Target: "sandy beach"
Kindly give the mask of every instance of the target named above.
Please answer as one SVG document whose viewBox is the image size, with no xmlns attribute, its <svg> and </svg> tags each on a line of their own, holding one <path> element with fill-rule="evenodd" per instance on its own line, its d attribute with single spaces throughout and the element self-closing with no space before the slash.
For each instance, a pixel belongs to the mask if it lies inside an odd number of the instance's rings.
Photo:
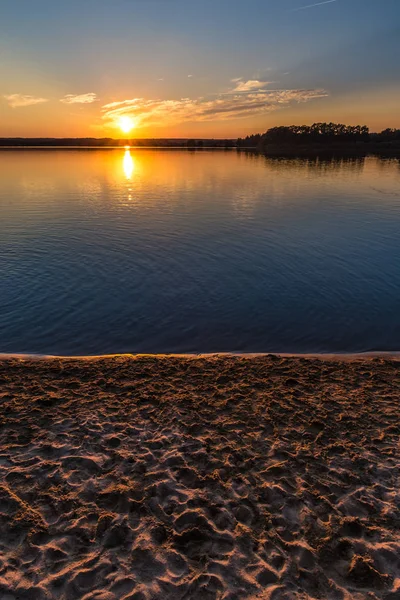
<svg viewBox="0 0 400 600">
<path fill-rule="evenodd" d="M 4 600 L 78 599 L 91 600 L 267 599 L 398 600 L 400 596 L 399 360 L 393 357 L 334 358 L 217 355 L 196 357 L 121 356 L 86 359 L 49 358 L 41 360 L 12 357 L 0 359 L 0 598 Z"/>
</svg>

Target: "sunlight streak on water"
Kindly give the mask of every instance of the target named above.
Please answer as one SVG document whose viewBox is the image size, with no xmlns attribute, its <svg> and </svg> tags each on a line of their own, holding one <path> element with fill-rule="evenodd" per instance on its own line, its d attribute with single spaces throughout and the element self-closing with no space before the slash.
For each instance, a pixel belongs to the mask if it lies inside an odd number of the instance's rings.
<svg viewBox="0 0 400 600">
<path fill-rule="evenodd" d="M 134 162 L 130 152 L 129 148 L 127 148 L 124 155 L 123 162 L 123 169 L 126 179 L 130 181 L 134 172 Z"/>
</svg>

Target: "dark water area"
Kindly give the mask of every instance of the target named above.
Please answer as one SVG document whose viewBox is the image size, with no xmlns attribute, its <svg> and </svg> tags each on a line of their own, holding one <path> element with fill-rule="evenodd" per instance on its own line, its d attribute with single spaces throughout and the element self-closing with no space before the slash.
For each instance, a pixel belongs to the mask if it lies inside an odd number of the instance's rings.
<svg viewBox="0 0 400 600">
<path fill-rule="evenodd" d="M 212 352 L 216 351 L 283 352 L 355 352 L 400 350 L 400 160 L 371 157 L 354 159 L 277 159 L 231 151 L 114 150 L 66 151 L 0 151 L 0 352 L 80 355 L 125 352 Z"/>
</svg>

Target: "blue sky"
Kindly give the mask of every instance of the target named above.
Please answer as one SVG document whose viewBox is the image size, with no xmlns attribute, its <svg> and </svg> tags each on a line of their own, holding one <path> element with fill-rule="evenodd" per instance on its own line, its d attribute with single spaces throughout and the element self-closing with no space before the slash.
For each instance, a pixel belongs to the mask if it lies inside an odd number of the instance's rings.
<svg viewBox="0 0 400 600">
<path fill-rule="evenodd" d="M 264 130 L 276 124 L 309 123 L 318 120 L 340 120 L 353 123 L 361 121 L 374 129 L 400 125 L 400 0 L 244 0 L 34 0 L 0 0 L 0 135 L 115 135 L 120 116 L 129 116 L 137 126 L 137 136 L 200 136 L 231 137 Z"/>
</svg>

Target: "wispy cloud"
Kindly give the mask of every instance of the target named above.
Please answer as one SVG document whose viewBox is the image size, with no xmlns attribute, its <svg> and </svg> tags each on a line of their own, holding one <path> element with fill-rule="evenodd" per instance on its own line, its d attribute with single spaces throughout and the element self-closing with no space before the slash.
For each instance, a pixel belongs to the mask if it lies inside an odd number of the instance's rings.
<svg viewBox="0 0 400 600">
<path fill-rule="evenodd" d="M 139 126 L 172 125 L 184 122 L 195 121 L 199 122 L 237 119 L 266 113 L 283 108 L 295 103 L 301 103 L 328 96 L 327 92 L 322 89 L 278 89 L 274 90 L 256 89 L 255 81 L 245 82 L 240 90 L 237 86 L 228 92 L 210 97 L 186 98 L 175 100 L 169 100 L 136 98 L 109 103 L 102 107 L 102 119 L 109 125 L 115 125 L 122 116 L 131 116 Z M 257 82 L 257 87 L 264 82 Z"/>
<path fill-rule="evenodd" d="M 94 102 L 97 101 L 97 97 L 96 93 L 87 93 L 78 95 L 69 94 L 65 96 L 59 101 L 66 104 L 89 104 Z"/>
<path fill-rule="evenodd" d="M 236 83 L 236 85 L 232 92 L 247 92 L 256 90 L 260 91 L 264 89 L 270 82 L 255 80 L 244 81 L 240 80 L 232 80 L 233 83 Z"/>
<path fill-rule="evenodd" d="M 333 3 L 339 1 L 337 0 L 324 0 L 326 1 L 316 3 L 309 5 L 303 6 L 289 10 L 288 12 L 295 12 L 303 10 L 309 9 L 320 6 Z"/>
<path fill-rule="evenodd" d="M 48 101 L 48 99 L 29 95 L 19 94 L 13 94 L 9 95 L 4 95 L 4 97 L 7 101 L 10 107 L 13 108 L 25 107 L 46 102 Z"/>
</svg>

